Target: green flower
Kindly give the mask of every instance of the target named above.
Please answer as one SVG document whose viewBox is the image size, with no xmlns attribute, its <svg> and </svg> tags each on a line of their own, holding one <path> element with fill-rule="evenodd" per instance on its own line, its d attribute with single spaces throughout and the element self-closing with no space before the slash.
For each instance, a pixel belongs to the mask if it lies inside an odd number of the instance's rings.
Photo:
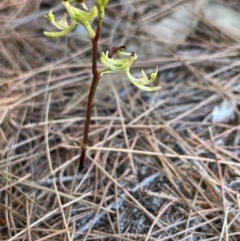
<svg viewBox="0 0 240 241">
<path fill-rule="evenodd" d="M 84 11 L 75 7 L 71 6 L 68 1 L 63 1 L 62 3 L 66 8 L 72 20 L 74 20 L 79 24 L 83 25 L 86 29 L 87 30 L 90 37 L 92 40 L 95 36 L 95 33 L 91 26 L 91 24 L 97 16 L 98 15 L 98 11 L 96 6 L 93 7 L 90 12 Z"/>
<path fill-rule="evenodd" d="M 158 70 L 158 66 L 155 72 L 150 75 L 150 79 L 148 79 L 148 78 L 144 71 L 142 69 L 142 73 L 141 77 L 137 78 L 133 77 L 130 72 L 130 68 L 133 62 L 133 61 L 137 59 L 137 57 L 136 53 L 119 52 L 118 55 L 121 56 L 126 56 L 126 58 L 119 59 L 109 58 L 108 56 L 108 52 L 107 50 L 106 54 L 102 52 L 101 61 L 107 68 L 101 71 L 100 73 L 101 77 L 103 74 L 117 72 L 121 71 L 125 72 L 130 82 L 140 89 L 147 91 L 155 91 L 161 89 L 161 87 L 159 86 L 153 87 L 145 86 L 155 81 L 157 74 Z"/>
<path fill-rule="evenodd" d="M 60 37 L 64 36 L 73 30 L 76 24 L 76 21 L 74 20 L 72 20 L 70 27 L 67 22 L 66 15 L 66 13 L 59 21 L 55 21 L 55 17 L 51 9 L 50 12 L 46 15 L 45 16 L 55 27 L 63 31 L 57 32 L 50 32 L 44 31 L 44 33 L 46 36 L 53 37 Z"/>
<path fill-rule="evenodd" d="M 68 1 L 62 1 L 62 3 L 66 8 L 71 18 L 71 25 L 69 26 L 66 19 L 66 15 L 64 15 L 62 19 L 58 21 L 55 21 L 55 17 L 52 12 L 52 10 L 50 11 L 48 15 L 45 16 L 54 26 L 63 31 L 57 32 L 46 32 L 45 30 L 44 34 L 47 36 L 54 37 L 59 37 L 64 36 L 73 30 L 76 24 L 80 24 L 84 26 L 86 29 L 91 39 L 95 38 L 95 33 L 91 26 L 92 23 L 98 14 L 98 11 L 96 6 L 93 7 L 90 12 L 79 9 L 70 5 Z M 82 4 L 84 4 L 86 10 L 86 5 L 82 2 Z"/>
</svg>

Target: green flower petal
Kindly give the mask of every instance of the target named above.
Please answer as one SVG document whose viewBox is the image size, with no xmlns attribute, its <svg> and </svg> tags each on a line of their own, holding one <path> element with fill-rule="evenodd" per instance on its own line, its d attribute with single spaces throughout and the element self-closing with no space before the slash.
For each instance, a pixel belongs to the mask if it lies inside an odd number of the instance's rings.
<svg viewBox="0 0 240 241">
<path fill-rule="evenodd" d="M 142 76 L 138 79 L 140 84 L 145 85 L 149 84 L 155 81 L 157 75 L 158 69 L 158 65 L 156 68 L 156 71 L 150 75 L 150 79 L 148 79 L 148 78 L 143 70 L 142 71 Z"/>
<path fill-rule="evenodd" d="M 144 85 L 147 83 L 143 84 L 141 83 L 138 78 L 133 77 L 130 73 L 131 72 L 127 71 L 126 74 L 131 83 L 133 84 L 140 89 L 146 91 L 155 91 L 161 89 L 161 87 L 159 86 L 152 87 L 146 86 Z M 147 78 L 148 82 L 147 84 L 151 83 L 150 80 L 152 79 L 148 80 Z"/>
<path fill-rule="evenodd" d="M 62 31 L 56 32 L 52 32 L 44 31 L 44 35 L 48 36 L 49 37 L 61 37 L 66 35 L 71 32 L 74 28 L 76 24 L 76 21 L 72 20 L 71 25 L 67 27 Z"/>
<path fill-rule="evenodd" d="M 52 10 L 50 10 L 50 12 L 46 15 L 45 16 L 51 23 L 53 25 L 60 30 L 63 30 L 69 27 L 68 23 L 67 22 L 66 13 L 59 21 L 55 21 L 55 17 L 53 13 L 52 14 Z"/>
</svg>

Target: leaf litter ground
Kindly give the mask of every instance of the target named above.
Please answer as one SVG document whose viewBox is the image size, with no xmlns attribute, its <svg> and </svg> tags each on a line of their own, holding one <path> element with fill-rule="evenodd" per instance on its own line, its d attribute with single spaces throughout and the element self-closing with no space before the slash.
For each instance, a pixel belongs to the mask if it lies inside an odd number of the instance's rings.
<svg viewBox="0 0 240 241">
<path fill-rule="evenodd" d="M 90 45 L 86 35 L 80 27 L 66 39 L 51 39 L 43 36 L 42 32 L 50 27 L 43 15 L 53 8 L 60 17 L 64 12 L 58 1 L 16 1 L 2 1 L 0 8 L 1 35 L 0 40 L 0 71 L 1 89 L 0 118 L 1 122 L 0 137 L 0 240 L 185 240 L 239 240 L 240 234 L 239 200 L 240 178 L 239 146 L 240 142 L 239 111 L 239 42 L 237 37 L 228 33 L 204 15 L 202 11 L 198 12 L 198 21 L 181 42 L 172 38 L 172 45 L 145 28 L 145 24 L 155 25 L 172 14 L 185 7 L 190 1 L 166 1 L 152 0 L 147 4 L 143 1 L 110 1 L 101 40 L 99 44 L 99 51 L 105 51 L 115 45 L 125 45 L 128 51 L 137 51 L 139 58 L 134 66 L 133 73 L 138 76 L 142 68 L 150 73 L 159 65 L 158 82 L 162 87 L 161 91 L 150 93 L 137 90 L 120 74 L 104 76 L 99 85 L 94 103 L 87 164 L 87 168 L 81 173 L 77 172 L 80 142 L 83 132 L 86 101 L 91 78 Z M 238 1 L 229 1 L 223 6 L 227 9 L 240 9 Z M 194 7 L 201 8 L 196 0 Z M 166 52 L 160 52 L 157 48 L 163 48 Z M 90 6 L 94 1 L 87 1 Z M 223 113 L 226 108 L 229 114 Z"/>
</svg>

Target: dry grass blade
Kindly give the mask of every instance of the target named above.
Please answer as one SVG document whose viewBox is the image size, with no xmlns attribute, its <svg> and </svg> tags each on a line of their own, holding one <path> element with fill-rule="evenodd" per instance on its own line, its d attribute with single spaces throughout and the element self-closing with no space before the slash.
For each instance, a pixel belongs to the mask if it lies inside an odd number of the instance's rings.
<svg viewBox="0 0 240 241">
<path fill-rule="evenodd" d="M 91 78 L 90 43 L 81 28 L 62 39 L 52 39 L 44 37 L 42 31 L 49 28 L 43 15 L 54 7 L 57 17 L 64 13 L 59 1 L 2 0 L 0 4 L 0 99 L 0 241 L 25 240 L 87 240 L 130 240 L 161 241 L 240 240 L 240 206 L 239 202 L 240 178 L 240 107 L 239 36 L 233 23 L 239 23 L 240 1 L 221 1 L 154 0 L 150 1 L 128 0 L 109 1 L 99 49 L 104 52 L 114 46 L 126 45 L 127 51 L 138 52 L 138 58 L 131 71 L 136 78 L 143 68 L 149 75 L 155 66 L 159 66 L 157 85 L 161 85 L 161 91 L 150 93 L 138 90 L 128 82 L 122 74 L 108 75 L 101 79 L 94 102 L 93 116 L 90 128 L 88 153 L 88 167 L 81 174 L 76 171 L 80 142 L 83 135 L 86 101 Z M 215 8 L 223 13 L 220 19 Z M 92 5 L 96 1 L 88 0 L 87 4 Z M 162 31 L 159 36 L 157 29 Z"/>
</svg>

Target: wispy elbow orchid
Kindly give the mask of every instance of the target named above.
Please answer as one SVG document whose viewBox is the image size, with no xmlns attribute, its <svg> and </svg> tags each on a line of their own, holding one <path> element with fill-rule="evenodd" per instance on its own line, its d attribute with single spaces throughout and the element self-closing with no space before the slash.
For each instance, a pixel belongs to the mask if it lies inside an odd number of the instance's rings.
<svg viewBox="0 0 240 241">
<path fill-rule="evenodd" d="M 157 74 L 158 69 L 156 66 L 156 70 L 155 72 L 151 74 L 149 80 L 148 78 L 144 71 L 142 69 L 142 73 L 141 77 L 137 78 L 133 77 L 130 72 L 130 68 L 133 62 L 133 61 L 137 59 L 137 57 L 136 53 L 121 52 L 117 52 L 119 56 L 126 56 L 126 58 L 119 59 L 109 58 L 108 54 L 108 50 L 105 55 L 102 51 L 101 61 L 107 68 L 102 70 L 100 73 L 101 77 L 104 74 L 109 73 L 118 72 L 120 71 L 125 72 L 130 82 L 140 89 L 144 90 L 145 91 L 155 91 L 161 89 L 161 87 L 159 86 L 152 87 L 146 86 L 146 85 L 150 84 L 155 81 Z"/>
<path fill-rule="evenodd" d="M 84 162 L 88 145 L 88 137 L 91 120 L 91 113 L 95 92 L 101 77 L 106 73 L 124 72 L 132 84 L 144 91 L 156 91 L 162 88 L 159 86 L 152 87 L 148 85 L 155 81 L 156 77 L 157 77 L 158 67 L 156 67 L 156 71 L 148 78 L 145 72 L 142 69 L 141 76 L 138 78 L 133 77 L 130 72 L 130 68 L 132 64 L 137 58 L 137 53 L 124 52 L 126 46 L 114 47 L 109 58 L 108 50 L 106 53 L 102 53 L 101 57 L 101 61 L 105 68 L 99 72 L 97 66 L 98 46 L 98 42 L 101 34 L 105 13 L 105 9 L 109 1 L 110 0 L 95 0 L 96 4 L 89 12 L 85 2 L 88 0 L 62 0 L 62 3 L 70 16 L 72 24 L 68 25 L 66 13 L 59 21 L 55 21 L 55 17 L 51 10 L 45 17 L 60 31 L 56 32 L 44 32 L 45 35 L 51 37 L 61 37 L 66 35 L 74 29 L 77 24 L 83 25 L 87 31 L 92 43 L 92 81 L 89 92 L 87 103 L 86 117 L 84 130 L 83 133 L 83 139 L 81 143 L 81 153 L 79 161 L 79 170 L 82 171 L 84 167 Z M 97 16 L 97 21 L 96 34 L 91 25 Z M 71 6 L 72 3 L 80 4 L 83 8 L 81 9 Z"/>
<path fill-rule="evenodd" d="M 63 16 L 61 20 L 57 21 L 55 21 L 55 17 L 51 10 L 45 17 L 56 27 L 60 30 L 63 30 L 59 32 L 49 32 L 45 31 L 44 33 L 46 36 L 53 37 L 60 37 L 64 36 L 73 30 L 76 25 L 76 24 L 80 24 L 84 26 L 92 40 L 95 36 L 95 33 L 91 26 L 92 23 L 97 16 L 98 15 L 98 11 L 96 6 L 93 7 L 90 12 L 85 11 L 72 6 L 70 4 L 68 1 L 62 1 L 63 6 L 64 5 L 68 12 L 71 18 L 71 25 L 69 26 L 67 22 L 66 15 Z M 82 2 L 83 9 L 87 9 L 86 5 Z"/>
</svg>

